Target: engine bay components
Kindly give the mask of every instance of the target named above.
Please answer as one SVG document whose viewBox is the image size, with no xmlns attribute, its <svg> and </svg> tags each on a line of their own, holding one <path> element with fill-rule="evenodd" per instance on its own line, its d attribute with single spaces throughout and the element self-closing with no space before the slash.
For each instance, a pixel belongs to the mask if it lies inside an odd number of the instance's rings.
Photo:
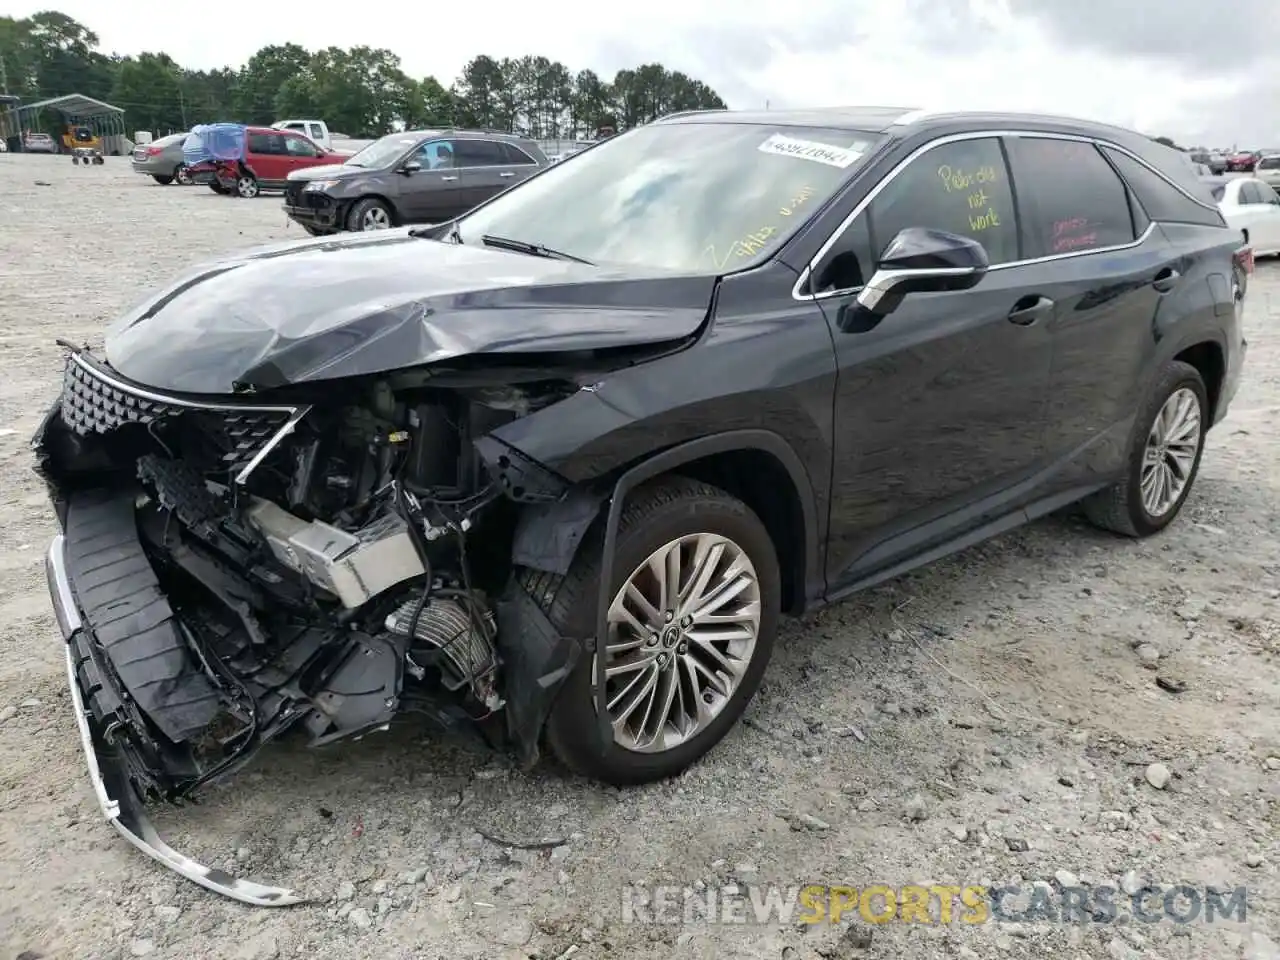
<svg viewBox="0 0 1280 960">
<path fill-rule="evenodd" d="M 406 520 L 389 512 L 353 534 L 319 521 L 305 521 L 265 499 L 255 498 L 247 513 L 248 518 L 262 534 L 276 559 L 337 598 L 348 610 L 359 607 L 396 585 L 426 572 L 407 529 Z"/>
</svg>

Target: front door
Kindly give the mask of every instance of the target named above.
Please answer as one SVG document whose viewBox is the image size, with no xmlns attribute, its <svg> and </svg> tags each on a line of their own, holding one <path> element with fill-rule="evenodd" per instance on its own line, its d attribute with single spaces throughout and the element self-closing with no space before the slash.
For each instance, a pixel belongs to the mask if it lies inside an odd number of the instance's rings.
<svg viewBox="0 0 1280 960">
<path fill-rule="evenodd" d="M 838 362 L 833 476 L 827 568 L 832 593 L 988 519 L 987 513 L 961 510 L 984 499 L 998 515 L 1011 507 L 999 497 L 1040 468 L 1051 359 L 1050 319 L 1021 266 L 1015 205 L 999 138 L 984 137 L 939 144 L 890 177 L 817 266 L 812 288 L 831 328 Z M 877 321 L 858 308 L 855 296 L 874 271 L 875 255 L 904 227 L 934 227 L 981 241 L 994 268 L 970 291 L 907 295 L 895 311 Z"/>
<path fill-rule="evenodd" d="M 455 143 L 451 140 L 430 140 L 418 147 L 405 161 L 419 163 L 419 169 L 406 175 L 401 186 L 400 212 L 409 223 L 432 223 L 441 222 L 455 216 L 454 210 L 465 210 L 461 172 L 458 168 Z"/>
<path fill-rule="evenodd" d="M 326 159 L 322 151 L 310 140 L 304 136 L 290 133 L 286 133 L 282 136 L 286 154 L 284 176 L 287 181 L 288 174 L 296 170 L 319 165 Z"/>
</svg>

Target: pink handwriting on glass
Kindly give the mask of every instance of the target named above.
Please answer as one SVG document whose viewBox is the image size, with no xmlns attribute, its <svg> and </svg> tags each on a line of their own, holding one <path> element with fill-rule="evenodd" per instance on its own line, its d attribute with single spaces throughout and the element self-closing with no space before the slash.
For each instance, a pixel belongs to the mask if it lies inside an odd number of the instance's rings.
<svg viewBox="0 0 1280 960">
<path fill-rule="evenodd" d="M 1077 217 L 1055 222 L 1052 233 L 1052 249 L 1054 253 L 1068 252 L 1073 250 L 1086 249 L 1096 244 L 1097 236 L 1095 231 L 1081 232 L 1087 230 L 1089 226 L 1088 219 Z"/>
</svg>

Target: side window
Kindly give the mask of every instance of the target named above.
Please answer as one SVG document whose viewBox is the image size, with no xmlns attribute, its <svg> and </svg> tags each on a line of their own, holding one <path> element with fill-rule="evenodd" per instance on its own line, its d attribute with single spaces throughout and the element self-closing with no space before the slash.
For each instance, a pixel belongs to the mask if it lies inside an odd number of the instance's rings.
<svg viewBox="0 0 1280 960">
<path fill-rule="evenodd" d="M 282 129 L 292 130 L 302 132 L 304 128 L 303 124 L 299 122 L 295 122 L 291 123 L 286 123 Z"/>
<path fill-rule="evenodd" d="M 280 136 L 262 133 L 249 133 L 247 140 L 247 149 L 249 153 L 260 155 L 271 155 L 279 153 L 277 141 L 281 140 Z"/>
<path fill-rule="evenodd" d="M 1103 145 L 1102 150 L 1130 187 L 1151 219 L 1168 222 L 1179 222 L 1215 226 L 1221 226 L 1221 221 L 1218 212 L 1194 201 L 1162 177 L 1127 154 Z"/>
<path fill-rule="evenodd" d="M 317 142 L 321 141 L 324 137 L 324 133 L 318 124 L 309 124 L 309 132 L 311 139 Z"/>
<path fill-rule="evenodd" d="M 503 143 L 502 146 L 504 158 L 504 163 L 508 165 L 535 165 L 533 158 L 517 146 L 509 143 Z"/>
<path fill-rule="evenodd" d="M 1130 243 L 1136 238 L 1127 187 L 1094 144 L 1078 141 L 1032 137 L 1012 137 L 1007 140 L 1022 214 L 1027 257 L 1032 258 L 1093 250 Z"/>
<path fill-rule="evenodd" d="M 1257 182 L 1255 186 L 1261 198 L 1260 202 L 1273 205 L 1280 205 L 1280 195 L 1272 187 L 1265 183 Z"/>
<path fill-rule="evenodd" d="M 902 229 L 910 227 L 933 228 L 969 237 L 983 244 L 992 265 L 1019 259 L 1013 198 L 1003 154 L 997 137 L 950 142 L 922 154 L 883 188 L 866 211 L 871 248 L 878 256 Z"/>
<path fill-rule="evenodd" d="M 1245 181 L 1240 184 L 1238 192 L 1238 203 L 1242 205 L 1250 205 L 1260 203 L 1260 196 L 1257 192 L 1254 183 Z"/>
<path fill-rule="evenodd" d="M 318 154 L 314 146 L 308 141 L 300 137 L 289 136 L 284 138 L 286 151 L 290 156 L 299 157 L 315 158 Z"/>
<path fill-rule="evenodd" d="M 482 140 L 465 140 L 457 142 L 457 167 L 475 167 L 504 166 L 508 163 L 504 149 L 504 144 L 498 142 Z"/>
<path fill-rule="evenodd" d="M 455 163 L 454 148 L 454 142 L 445 140 L 434 140 L 422 144 L 412 157 L 421 163 L 424 169 L 433 170 L 454 168 L 460 164 Z"/>
</svg>

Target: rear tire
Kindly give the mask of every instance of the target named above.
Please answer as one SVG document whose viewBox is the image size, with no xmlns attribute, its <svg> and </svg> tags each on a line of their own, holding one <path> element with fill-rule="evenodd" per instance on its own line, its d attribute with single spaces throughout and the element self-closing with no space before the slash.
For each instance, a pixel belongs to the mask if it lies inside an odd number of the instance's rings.
<svg viewBox="0 0 1280 960">
<path fill-rule="evenodd" d="M 179 185 L 187 186 L 192 184 L 192 179 L 186 165 L 179 165 L 175 170 L 173 178 Z"/>
<path fill-rule="evenodd" d="M 222 195 L 227 195 L 230 191 L 219 183 L 215 181 L 208 185 L 211 190 L 217 194 Z"/>
<path fill-rule="evenodd" d="M 1153 535 L 1168 526 L 1180 512 L 1196 480 L 1209 421 L 1209 407 L 1204 380 L 1194 366 L 1175 360 L 1166 365 L 1135 422 L 1124 479 L 1083 502 L 1085 516 L 1098 527 L 1127 536 L 1140 538 Z"/>
<path fill-rule="evenodd" d="M 720 489 L 689 479 L 670 475 L 640 487 L 628 497 L 619 526 L 611 590 L 617 609 L 624 585 L 654 596 L 660 581 L 646 562 L 677 541 L 684 560 L 679 582 L 689 594 L 673 599 L 674 618 L 669 622 L 659 614 L 642 636 L 624 622 L 609 632 L 614 643 L 637 635 L 644 644 L 610 655 L 613 666 L 644 661 L 651 665 L 621 673 L 653 697 L 626 717 L 623 731 L 602 744 L 594 701 L 594 654 L 585 654 L 559 692 L 546 728 L 546 740 L 557 757 L 577 773 L 616 785 L 639 784 L 677 775 L 717 744 L 733 726 L 757 690 L 771 654 L 781 607 L 781 580 L 775 547 L 764 525 L 749 507 Z M 529 570 L 521 570 L 521 582 L 564 636 L 594 636 L 603 538 L 598 527 L 563 578 Z M 699 595 L 705 600 L 728 586 L 735 588 L 713 612 L 723 617 L 737 606 L 735 622 L 712 623 L 696 612 Z M 713 689 L 699 670 L 715 663 L 732 663 L 737 674 Z M 704 548 L 718 561 L 707 572 L 713 578 L 700 588 L 695 582 L 696 559 Z M 654 733 L 627 728 L 642 714 L 641 728 L 665 706 L 672 723 L 655 724 Z M 611 702 L 629 703 L 628 681 L 616 678 L 607 695 Z M 658 735 L 668 741 L 664 748 L 644 751 Z M 644 608 L 628 600 L 633 623 L 646 618 L 633 612 Z M 693 616 L 692 623 L 680 615 L 680 604 Z M 741 631 L 734 641 L 723 638 L 728 631 Z M 712 637 L 718 646 L 710 654 L 707 648 Z"/>
<path fill-rule="evenodd" d="M 172 183 L 174 179 L 174 176 L 160 175 L 153 175 L 153 179 L 159 184 L 164 185 L 168 185 Z"/>
<path fill-rule="evenodd" d="M 256 178 L 249 174 L 241 174 L 237 179 L 235 190 L 235 195 L 244 199 L 251 199 L 256 198 L 259 194 L 260 190 L 258 182 Z"/>
<path fill-rule="evenodd" d="M 367 198 L 361 200 L 354 204 L 348 214 L 347 221 L 347 230 L 355 232 L 389 229 L 394 225 L 394 219 L 388 207 L 378 199 Z"/>
</svg>

